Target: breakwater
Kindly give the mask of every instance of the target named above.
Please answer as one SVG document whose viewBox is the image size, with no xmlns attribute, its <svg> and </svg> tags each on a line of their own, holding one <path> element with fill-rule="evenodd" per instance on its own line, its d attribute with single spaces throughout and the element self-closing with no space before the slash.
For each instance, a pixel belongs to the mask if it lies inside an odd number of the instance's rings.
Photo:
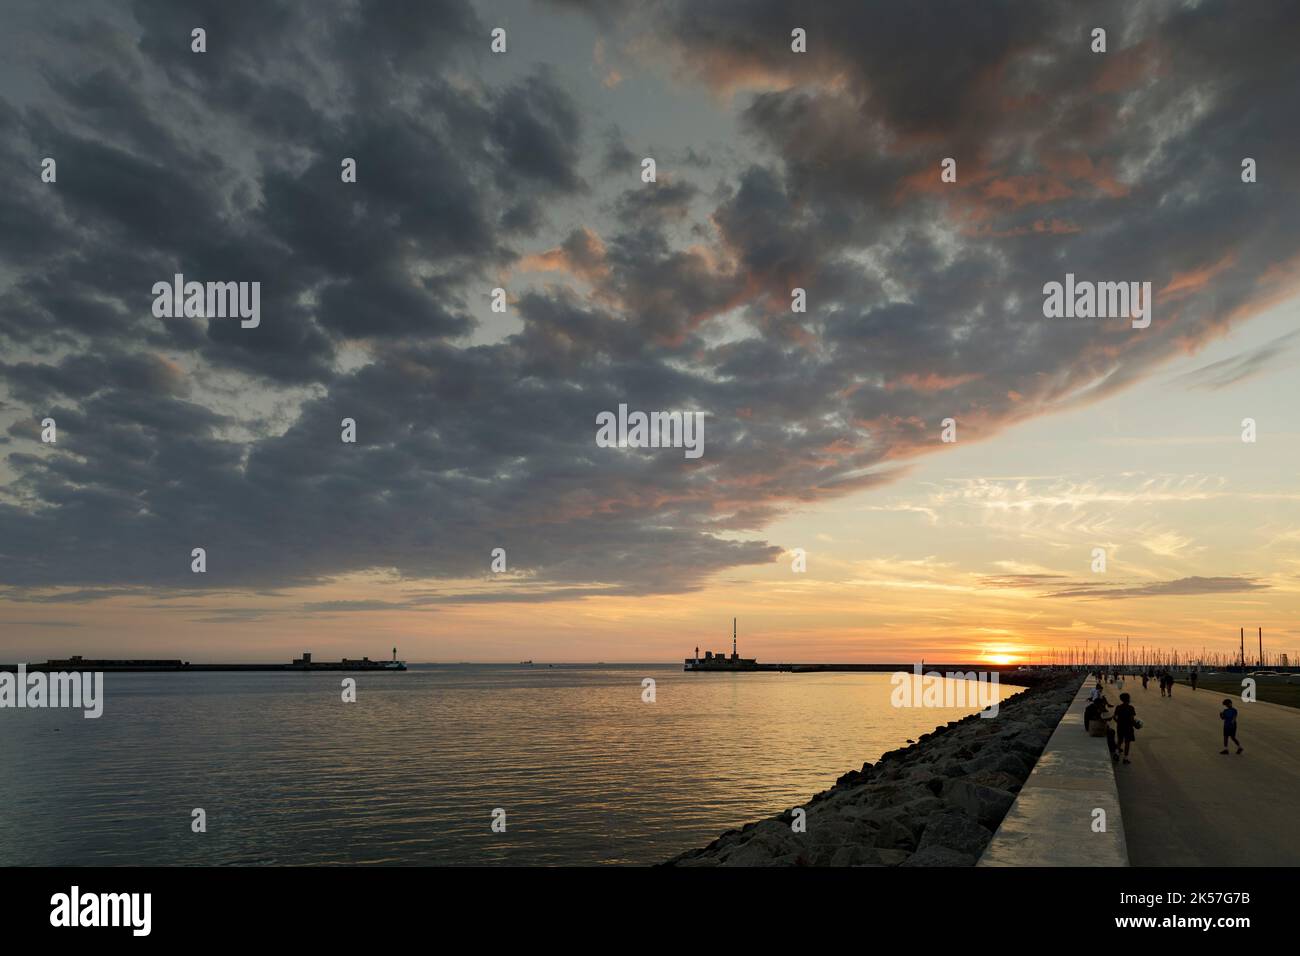
<svg viewBox="0 0 1300 956">
<path fill-rule="evenodd" d="M 706 847 L 690 850 L 668 861 L 666 865 L 695 866 L 809 865 L 814 866 L 973 866 L 1007 812 L 1076 692 L 1078 674 L 1021 677 L 1029 688 L 1001 702 L 996 718 L 983 718 L 973 714 L 922 735 L 915 744 L 886 753 L 877 762 L 843 774 L 831 788 L 778 815 L 723 834 Z"/>
</svg>

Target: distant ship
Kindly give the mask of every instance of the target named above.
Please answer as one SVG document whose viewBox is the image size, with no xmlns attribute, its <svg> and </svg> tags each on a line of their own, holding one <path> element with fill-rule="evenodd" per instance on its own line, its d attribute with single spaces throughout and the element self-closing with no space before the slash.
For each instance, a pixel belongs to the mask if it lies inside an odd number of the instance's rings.
<svg viewBox="0 0 1300 956">
<path fill-rule="evenodd" d="M 733 648 L 730 658 L 723 653 L 715 654 L 708 650 L 702 659 L 697 646 L 694 657 L 685 659 L 684 671 L 742 671 L 762 669 L 755 659 L 741 658 L 737 650 L 737 630 L 736 619 L 733 617 Z"/>
</svg>

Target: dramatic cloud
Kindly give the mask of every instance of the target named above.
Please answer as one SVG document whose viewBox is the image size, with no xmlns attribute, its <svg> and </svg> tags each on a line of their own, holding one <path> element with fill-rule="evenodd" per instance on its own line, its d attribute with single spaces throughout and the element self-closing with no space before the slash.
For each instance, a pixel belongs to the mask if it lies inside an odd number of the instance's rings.
<svg viewBox="0 0 1300 956">
<path fill-rule="evenodd" d="M 1133 384 L 1291 291 L 1300 249 L 1300 135 L 1289 118 L 1300 79 L 1300 8 L 1283 2 L 1174 4 L 802 4 L 809 54 L 790 53 L 791 8 L 777 3 L 554 4 L 589 11 L 609 43 L 699 89 L 740 120 L 739 167 L 696 142 L 665 149 L 657 184 L 637 182 L 637 116 L 594 126 L 574 85 L 550 68 L 488 53 L 489 19 L 467 2 L 158 2 L 45 9 L 16 84 L 1 98 L 0 405 L 8 433 L 0 482 L 0 584 L 27 598 L 59 586 L 108 595 L 117 589 L 280 588 L 373 568 L 411 578 L 484 578 L 492 549 L 502 547 L 527 588 L 439 597 L 463 602 L 690 591 L 727 568 L 775 560 L 783 547 L 760 536 L 783 513 L 887 482 L 906 458 L 940 450 L 941 420 L 955 417 L 962 442 Z M 636 409 L 705 411 L 705 456 L 595 446 L 595 416 L 623 403 Z M 1071 272 L 1088 279 L 1152 282 L 1154 322 L 1044 319 L 1041 288 Z M 152 317 L 150 287 L 178 273 L 197 280 L 260 281 L 262 322 Z M 1259 588 L 1247 579 L 1191 579 L 1093 596 Z M 491 289 L 509 291 L 509 327 L 485 329 Z M 537 38 L 515 31 L 509 56 L 530 63 Z M 1089 52 L 1089 28 L 1107 26 L 1111 53 Z M 208 549 L 208 575 L 190 574 L 191 548 Z M 190 29 L 207 27 L 209 53 L 190 53 Z M 1241 157 L 1257 159 L 1260 182 L 1241 182 Z M 41 444 L 39 422 L 57 419 L 59 443 Z M 958 182 L 940 183 L 939 161 L 957 158 Z M 44 156 L 58 159 L 58 183 L 39 181 Z M 357 444 L 339 441 L 341 419 L 356 419 Z M 1211 374 L 1236 381 L 1264 358 Z M 342 158 L 357 159 L 357 183 L 340 182 Z M 791 312 L 793 288 L 807 290 L 808 312 Z"/>
</svg>

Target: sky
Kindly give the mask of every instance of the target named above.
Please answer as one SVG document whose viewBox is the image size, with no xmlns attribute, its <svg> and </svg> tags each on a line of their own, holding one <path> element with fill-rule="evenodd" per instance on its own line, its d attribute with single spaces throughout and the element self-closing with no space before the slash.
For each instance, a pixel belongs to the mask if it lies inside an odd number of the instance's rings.
<svg viewBox="0 0 1300 956">
<path fill-rule="evenodd" d="M 1300 136 L 1293 121 L 1300 8 L 1284 2 L 1019 3 L 535 2 L 165 2 L 40 4 L 6 3 L 0 48 L 0 660 L 139 655 L 217 662 L 398 654 L 409 661 L 670 661 L 726 645 L 735 615 L 744 654 L 768 661 L 1039 661 L 1091 645 L 1227 654 L 1262 627 L 1266 652 L 1300 658 L 1300 465 L 1297 386 Z M 598 444 L 596 416 L 619 409 L 704 413 L 704 453 Z M 1084 281 L 1151 283 L 1151 320 L 1049 317 L 1043 287 L 1070 274 Z M 154 315 L 154 283 L 186 280 L 260 283 L 261 320 Z"/>
</svg>

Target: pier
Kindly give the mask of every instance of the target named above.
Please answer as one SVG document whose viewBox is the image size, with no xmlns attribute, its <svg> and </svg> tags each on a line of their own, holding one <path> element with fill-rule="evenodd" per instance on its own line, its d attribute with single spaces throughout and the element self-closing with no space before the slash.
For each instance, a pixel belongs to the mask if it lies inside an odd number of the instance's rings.
<svg viewBox="0 0 1300 956">
<path fill-rule="evenodd" d="M 406 671 L 406 663 L 397 659 L 394 647 L 392 660 L 372 661 L 367 657 L 337 661 L 313 661 L 311 653 L 307 652 L 290 663 L 221 663 L 197 664 L 177 659 L 90 659 L 77 655 L 64 659 L 53 659 L 23 666 L 28 673 L 42 672 L 163 673 L 190 672 L 343 672 Z M 0 671 L 17 673 L 19 664 L 0 664 Z"/>
</svg>

